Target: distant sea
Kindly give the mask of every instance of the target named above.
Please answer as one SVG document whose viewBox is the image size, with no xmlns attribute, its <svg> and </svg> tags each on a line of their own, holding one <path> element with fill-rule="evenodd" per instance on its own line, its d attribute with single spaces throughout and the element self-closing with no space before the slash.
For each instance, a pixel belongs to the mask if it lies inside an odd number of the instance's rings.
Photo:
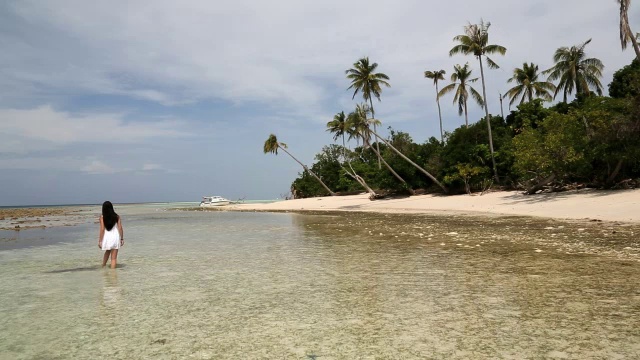
<svg viewBox="0 0 640 360">
<path fill-rule="evenodd" d="M 200 202 L 192 202 L 153 202 L 131 203 L 114 203 L 115 206 L 124 205 L 147 206 L 176 207 L 198 207 Z M 9 209 L 32 208 L 76 207 L 91 206 L 98 206 L 102 204 L 88 204 L 51 204 L 29 205 L 10 205 L 0 206 L 0 209 Z M 274 199 L 272 200 L 246 200 L 238 201 L 237 203 L 253 204 L 254 203 L 269 203 L 281 201 L 283 199 Z M 235 201 L 231 202 L 235 204 Z"/>
</svg>

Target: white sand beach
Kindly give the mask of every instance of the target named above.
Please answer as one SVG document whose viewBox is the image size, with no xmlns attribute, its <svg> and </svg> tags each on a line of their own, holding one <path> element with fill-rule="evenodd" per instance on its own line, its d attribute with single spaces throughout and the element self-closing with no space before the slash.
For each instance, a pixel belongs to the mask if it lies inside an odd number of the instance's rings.
<svg viewBox="0 0 640 360">
<path fill-rule="evenodd" d="M 483 194 L 447 196 L 437 195 L 424 195 L 401 198 L 370 201 L 367 194 L 348 196 L 325 197 L 290 200 L 271 203 L 249 204 L 239 204 L 226 207 L 227 210 L 248 211 L 360 211 L 390 213 L 475 213 L 479 215 L 514 215 L 543 217 L 561 219 L 583 219 L 640 223 L 640 189 L 609 191 L 584 189 L 575 191 L 532 195 L 524 195 L 520 192 L 514 191 L 491 192 Z"/>
</svg>

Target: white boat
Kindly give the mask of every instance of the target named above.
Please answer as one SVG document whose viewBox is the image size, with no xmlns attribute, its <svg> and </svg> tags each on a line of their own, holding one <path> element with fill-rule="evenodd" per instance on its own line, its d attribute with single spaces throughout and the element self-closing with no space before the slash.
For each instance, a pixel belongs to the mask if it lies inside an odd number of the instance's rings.
<svg viewBox="0 0 640 360">
<path fill-rule="evenodd" d="M 203 197 L 203 199 L 200 204 L 200 207 L 211 207 L 227 205 L 231 202 L 230 201 L 220 196 L 205 196 L 207 197 Z"/>
</svg>

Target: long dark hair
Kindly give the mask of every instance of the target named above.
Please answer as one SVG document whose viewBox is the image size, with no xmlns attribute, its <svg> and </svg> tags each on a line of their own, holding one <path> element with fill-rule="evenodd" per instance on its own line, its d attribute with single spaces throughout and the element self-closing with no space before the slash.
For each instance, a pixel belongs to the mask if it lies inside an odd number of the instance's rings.
<svg viewBox="0 0 640 360">
<path fill-rule="evenodd" d="M 112 203 L 109 201 L 105 201 L 102 206 L 102 213 L 104 225 L 107 231 L 110 231 L 115 225 L 118 221 L 119 217 L 117 213 L 114 210 Z"/>
</svg>

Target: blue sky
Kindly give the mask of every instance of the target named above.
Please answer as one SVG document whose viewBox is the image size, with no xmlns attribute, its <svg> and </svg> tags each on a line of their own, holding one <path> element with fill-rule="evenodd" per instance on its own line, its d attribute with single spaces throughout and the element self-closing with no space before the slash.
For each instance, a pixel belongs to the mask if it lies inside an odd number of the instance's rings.
<svg viewBox="0 0 640 360">
<path fill-rule="evenodd" d="M 505 0 L 428 2 L 422 1 L 233 1 L 141 1 L 25 0 L 0 3 L 0 170 L 0 205 L 162 201 L 198 201 L 203 195 L 220 195 L 233 199 L 272 199 L 286 193 L 300 169 L 286 154 L 264 155 L 261 147 L 270 133 L 275 133 L 299 159 L 310 165 L 322 146 L 332 141 L 324 126 L 336 112 L 352 110 L 358 100 L 352 101 L 344 73 L 358 58 L 368 55 L 391 80 L 392 87 L 383 91 L 382 102 L 375 105 L 377 117 L 387 126 L 410 133 L 418 143 L 439 134 L 434 87 L 423 75 L 424 70 L 446 69 L 449 74 L 453 65 L 469 62 L 479 77 L 477 62 L 471 57 L 447 55 L 453 39 L 468 21 L 477 22 L 482 18 L 491 22 L 491 42 L 508 47 L 507 55 L 493 58 L 502 68 L 486 72 L 489 111 L 499 114 L 498 93 L 507 91 L 512 69 L 528 60 L 545 69 L 551 66 L 554 49 L 594 39 L 587 49 L 589 56 L 600 58 L 606 66 L 603 83 L 608 85 L 614 71 L 631 62 L 633 51 L 622 52 L 618 39 L 618 9 L 615 0 L 535 0 L 523 3 Z M 451 131 L 463 123 L 449 97 L 442 99 L 444 128 Z M 631 27 L 640 32 L 640 6 L 632 5 Z M 470 103 L 470 122 L 481 117 L 481 109 Z"/>
</svg>

